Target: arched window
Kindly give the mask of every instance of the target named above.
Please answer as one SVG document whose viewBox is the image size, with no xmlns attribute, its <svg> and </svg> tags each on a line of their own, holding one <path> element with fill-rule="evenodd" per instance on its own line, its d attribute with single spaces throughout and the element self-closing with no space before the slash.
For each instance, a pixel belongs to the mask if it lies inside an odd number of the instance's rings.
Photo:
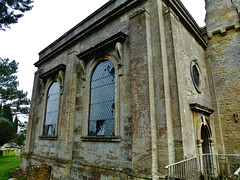
<svg viewBox="0 0 240 180">
<path fill-rule="evenodd" d="M 90 96 L 90 109 L 88 127 L 88 135 L 91 136 L 114 136 L 115 102 L 115 71 L 114 66 L 111 61 L 105 60 L 106 61 L 101 61 L 96 67 L 92 75 L 91 81 Z"/>
<path fill-rule="evenodd" d="M 49 89 L 47 94 L 47 98 L 45 114 L 45 119 L 43 131 L 43 136 L 56 136 L 56 126 L 58 115 L 59 100 L 60 94 L 60 87 L 58 83 L 59 82 L 55 82 L 53 83 L 52 83 Z"/>
</svg>

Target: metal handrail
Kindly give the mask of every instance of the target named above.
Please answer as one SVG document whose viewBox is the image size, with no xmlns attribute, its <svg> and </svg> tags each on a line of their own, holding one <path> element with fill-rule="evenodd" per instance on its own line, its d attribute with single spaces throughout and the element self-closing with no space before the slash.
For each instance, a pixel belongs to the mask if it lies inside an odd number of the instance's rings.
<svg viewBox="0 0 240 180">
<path fill-rule="evenodd" d="M 167 179 L 172 178 L 177 178 L 187 180 L 199 179 L 201 177 L 205 177 L 203 178 L 209 180 L 213 178 L 216 179 L 220 178 L 221 180 L 221 177 L 238 176 L 238 180 L 240 180 L 240 168 L 234 173 L 236 166 L 239 167 L 240 163 L 240 155 L 238 154 L 202 154 L 204 155 L 199 155 L 195 157 L 183 160 L 166 166 L 167 172 Z"/>
<path fill-rule="evenodd" d="M 198 176 L 198 166 L 197 157 L 194 157 L 189 159 L 183 160 L 179 162 L 171 164 L 165 167 L 167 170 L 167 179 L 169 180 L 170 178 L 171 177 L 188 180 L 196 179 Z"/>
<path fill-rule="evenodd" d="M 234 173 L 234 175 L 238 177 L 238 180 L 240 180 L 240 166 Z"/>
</svg>

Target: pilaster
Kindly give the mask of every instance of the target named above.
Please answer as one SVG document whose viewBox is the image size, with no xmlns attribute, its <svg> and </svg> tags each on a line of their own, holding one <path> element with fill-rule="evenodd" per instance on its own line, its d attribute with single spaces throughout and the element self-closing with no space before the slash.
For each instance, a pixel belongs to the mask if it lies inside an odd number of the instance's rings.
<svg viewBox="0 0 240 180">
<path fill-rule="evenodd" d="M 67 59 L 68 63 L 66 67 L 64 83 L 62 106 L 60 113 L 60 127 L 59 136 L 58 155 L 58 159 L 62 160 L 58 163 L 56 163 L 57 167 L 57 174 L 61 176 L 66 177 L 67 175 L 70 171 L 70 163 L 72 159 L 72 152 L 74 121 L 75 99 L 77 87 L 76 88 L 77 76 L 77 65 L 80 64 L 80 60 L 76 57 L 77 53 L 76 51 L 73 51 L 68 53 Z M 60 162 L 65 161 L 64 165 Z"/>
<path fill-rule="evenodd" d="M 130 16 L 130 48 L 131 62 L 130 66 L 131 72 L 131 77 L 132 111 L 132 168 L 134 172 L 141 173 L 152 174 L 152 164 L 154 160 L 152 156 L 151 122 L 150 92 L 149 91 L 150 86 L 153 86 L 149 82 L 149 70 L 148 65 L 152 60 L 151 48 L 150 19 L 149 12 L 143 7 Z"/>
<path fill-rule="evenodd" d="M 28 125 L 28 130 L 27 132 L 25 145 L 24 152 L 21 159 L 21 163 L 20 165 L 21 169 L 26 170 L 30 162 L 29 158 L 33 152 L 34 146 L 35 137 L 36 133 L 35 134 L 36 129 L 37 115 L 38 110 L 38 106 L 40 99 L 39 100 L 40 95 L 40 91 L 39 90 L 40 86 L 40 82 L 38 74 L 36 71 L 33 86 L 33 88 L 31 100 L 31 104 L 29 116 Z"/>
</svg>

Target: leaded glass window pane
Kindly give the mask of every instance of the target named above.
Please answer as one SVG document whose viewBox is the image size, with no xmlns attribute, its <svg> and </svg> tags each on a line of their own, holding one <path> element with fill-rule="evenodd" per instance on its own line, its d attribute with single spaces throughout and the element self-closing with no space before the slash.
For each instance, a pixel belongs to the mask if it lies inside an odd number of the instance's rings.
<svg viewBox="0 0 240 180">
<path fill-rule="evenodd" d="M 200 75 L 198 70 L 196 66 L 197 65 L 193 65 L 192 67 L 193 77 L 195 83 L 198 88 L 200 85 Z"/>
<path fill-rule="evenodd" d="M 56 125 L 58 114 L 59 99 L 60 93 L 60 88 L 57 82 L 54 82 L 50 87 L 47 96 L 47 102 L 46 107 L 45 120 L 43 134 L 43 136 L 55 136 L 56 130 Z"/>
<path fill-rule="evenodd" d="M 109 61 L 103 61 L 98 64 L 93 73 L 91 81 L 90 98 L 90 107 L 89 124 L 88 135 L 91 136 L 114 136 L 114 123 L 115 103 L 114 105 L 115 97 L 115 70 L 113 64 Z"/>
</svg>

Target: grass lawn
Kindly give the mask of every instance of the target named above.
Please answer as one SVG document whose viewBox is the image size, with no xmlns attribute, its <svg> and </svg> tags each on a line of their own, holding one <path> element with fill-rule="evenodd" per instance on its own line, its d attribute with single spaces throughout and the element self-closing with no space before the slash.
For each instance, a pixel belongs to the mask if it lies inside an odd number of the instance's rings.
<svg viewBox="0 0 240 180">
<path fill-rule="evenodd" d="M 0 180 L 9 180 L 7 179 L 11 178 L 11 173 L 8 171 L 14 169 L 19 168 L 20 164 L 20 161 L 21 157 L 15 157 L 14 151 L 12 150 L 8 152 L 10 153 L 9 154 L 5 154 L 5 151 L 3 152 L 3 156 L 0 156 Z"/>
</svg>

